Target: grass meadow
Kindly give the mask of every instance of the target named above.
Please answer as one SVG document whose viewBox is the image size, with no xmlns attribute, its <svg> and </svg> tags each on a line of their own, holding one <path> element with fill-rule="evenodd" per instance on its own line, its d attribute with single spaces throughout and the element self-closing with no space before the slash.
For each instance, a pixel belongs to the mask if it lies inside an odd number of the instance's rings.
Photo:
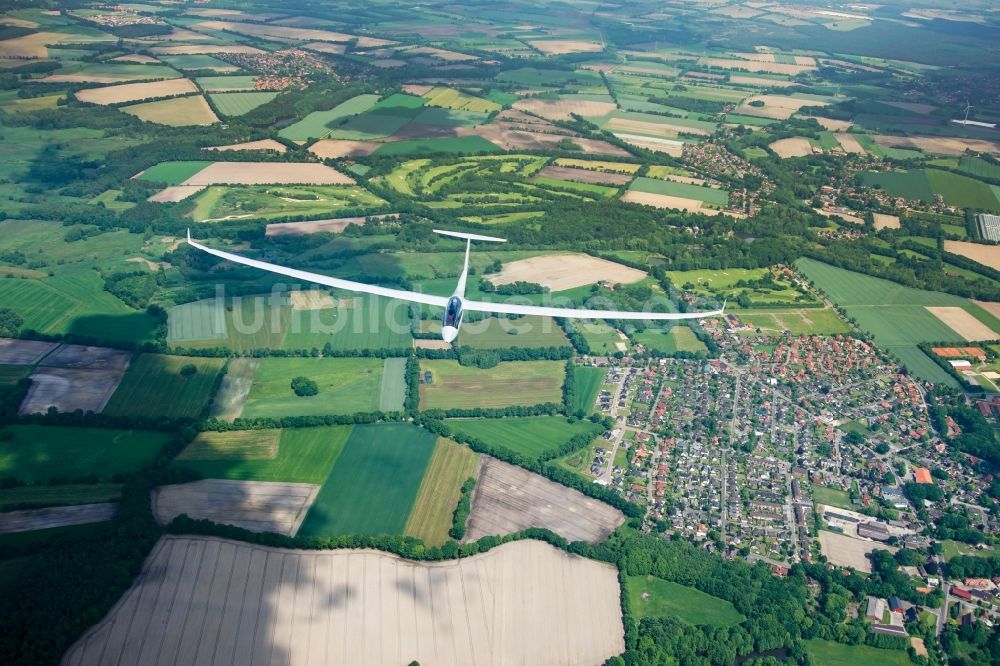
<svg viewBox="0 0 1000 666">
<path fill-rule="evenodd" d="M 595 429 L 595 425 L 588 421 L 570 420 L 562 416 L 539 416 L 531 417 L 492 419 L 450 419 L 446 422 L 454 430 L 476 438 L 488 444 L 506 449 L 532 459 L 536 459 L 551 452 L 578 434 Z"/>
<path fill-rule="evenodd" d="M 694 625 L 729 626 L 737 625 L 746 618 L 729 602 L 693 588 L 647 575 L 645 576 L 626 576 L 626 585 L 632 610 L 639 619 L 650 617 L 672 617 Z"/>
<path fill-rule="evenodd" d="M 557 347 L 569 346 L 569 342 L 560 326 L 552 318 L 535 316 L 525 316 L 513 320 L 491 317 L 478 322 L 463 323 L 457 345 L 488 349 L 516 347 L 524 348 Z"/>
<path fill-rule="evenodd" d="M 637 332 L 632 336 L 636 343 L 642 345 L 648 349 L 665 354 L 672 354 L 680 352 L 699 353 L 707 353 L 707 346 L 697 337 L 689 326 L 681 324 L 673 326 L 666 330 L 655 328 L 647 328 Z"/>
<path fill-rule="evenodd" d="M 121 382 L 105 408 L 103 413 L 116 416 L 142 416 L 152 418 L 195 418 L 199 416 L 211 400 L 216 378 L 225 364 L 225 359 L 172 356 L 156 354 L 143 354 L 132 361 Z M 186 376 L 181 373 L 183 367 L 193 365 L 198 369 L 195 374 Z"/>
<path fill-rule="evenodd" d="M 270 357 L 262 359 L 241 416 L 246 418 L 348 414 L 359 412 L 372 412 L 378 410 L 383 374 L 383 360 L 368 358 L 290 358 Z M 320 393 L 313 396 L 298 396 L 291 389 L 291 380 L 299 376 L 305 376 L 316 382 Z"/>
<path fill-rule="evenodd" d="M 298 535 L 313 536 L 348 534 L 402 534 L 406 527 L 427 468 L 435 449 L 436 438 L 432 433 L 409 424 L 397 423 L 355 425 L 342 451 L 302 524 Z"/>
<path fill-rule="evenodd" d="M 574 378 L 575 398 L 574 403 L 568 407 L 572 413 L 582 411 L 589 414 L 593 411 L 598 393 L 607 373 L 607 369 L 598 367 L 588 367 L 574 366 Z"/>
<path fill-rule="evenodd" d="M 636 177 L 629 189 L 642 192 L 694 199 L 718 206 L 727 206 L 729 201 L 729 191 L 722 189 L 718 189 L 697 185 L 644 177 Z"/>
<path fill-rule="evenodd" d="M 460 498 L 462 484 L 469 478 L 475 476 L 479 456 L 468 448 L 444 438 L 439 438 L 436 444 L 403 534 L 422 539 L 428 546 L 442 545 L 448 538 L 448 532 L 452 525 L 452 515 Z"/>
<path fill-rule="evenodd" d="M 913 663 L 909 658 L 907 652 L 900 650 L 891 650 L 872 647 L 865 645 L 849 645 L 816 638 L 805 641 L 806 651 L 810 658 L 810 662 L 816 666 L 855 666 L 859 664 L 877 664 L 881 666 L 909 666 Z"/>
<path fill-rule="evenodd" d="M 290 312 L 288 329 L 281 344 L 283 349 L 300 349 L 323 348 L 328 342 L 334 350 L 393 349 L 408 349 L 413 345 L 409 317 L 409 305 L 405 302 L 372 295 L 357 295 L 344 292 L 333 296 L 339 303 L 337 308 L 317 310 L 294 310 Z"/>
<path fill-rule="evenodd" d="M 421 371 L 431 371 L 433 379 L 432 384 L 422 384 L 420 388 L 420 409 L 481 408 L 499 408 L 518 405 L 529 405 L 560 402 L 565 369 L 563 361 L 524 361 L 502 362 L 493 368 L 483 369 L 472 366 L 461 366 L 456 360 L 421 360 Z"/>
<path fill-rule="evenodd" d="M 145 170 L 141 174 L 137 175 L 136 179 L 172 185 L 179 185 L 211 164 L 211 161 L 171 161 L 159 163 Z"/>
<path fill-rule="evenodd" d="M 209 94 L 209 99 L 217 111 L 223 116 L 241 116 L 258 107 L 273 100 L 278 94 L 277 92 L 228 92 L 224 93 Z"/>
</svg>

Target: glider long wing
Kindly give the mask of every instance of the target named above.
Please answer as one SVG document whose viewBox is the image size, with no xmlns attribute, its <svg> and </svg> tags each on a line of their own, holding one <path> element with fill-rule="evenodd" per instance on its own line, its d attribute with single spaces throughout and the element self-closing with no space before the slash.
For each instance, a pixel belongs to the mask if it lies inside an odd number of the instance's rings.
<svg viewBox="0 0 1000 666">
<path fill-rule="evenodd" d="M 565 318 L 592 319 L 658 320 L 687 320 L 722 315 L 725 307 L 713 311 L 678 313 L 671 313 L 631 311 L 595 310 L 498 303 L 475 301 L 463 301 L 463 309 L 467 311 L 475 311 L 504 314 L 531 315 L 538 315 Z"/>
<path fill-rule="evenodd" d="M 300 280 L 311 282 L 335 288 L 376 295 L 413 302 L 443 307 L 447 306 L 448 298 L 416 292 L 394 289 L 331 277 L 324 275 L 280 266 L 265 262 L 248 258 L 235 254 L 210 248 L 192 240 L 189 231 L 187 241 L 190 246 L 226 260 Z"/>
</svg>

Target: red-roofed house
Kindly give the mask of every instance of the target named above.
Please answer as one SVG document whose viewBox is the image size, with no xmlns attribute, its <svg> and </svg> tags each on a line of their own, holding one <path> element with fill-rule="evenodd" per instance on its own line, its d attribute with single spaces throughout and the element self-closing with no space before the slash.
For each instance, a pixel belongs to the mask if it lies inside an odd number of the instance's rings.
<svg viewBox="0 0 1000 666">
<path fill-rule="evenodd" d="M 916 483 L 925 484 L 931 484 L 933 483 L 929 469 L 920 467 L 914 469 L 914 476 Z"/>
</svg>

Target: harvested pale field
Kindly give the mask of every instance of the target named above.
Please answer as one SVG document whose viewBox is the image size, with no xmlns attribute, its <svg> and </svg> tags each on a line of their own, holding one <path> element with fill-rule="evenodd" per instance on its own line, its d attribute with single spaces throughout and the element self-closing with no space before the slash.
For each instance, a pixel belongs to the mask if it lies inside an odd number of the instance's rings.
<svg viewBox="0 0 1000 666">
<path fill-rule="evenodd" d="M 128 54 L 120 56 L 111 59 L 112 62 L 120 62 L 142 64 L 158 64 L 160 61 L 151 56 L 139 54 Z"/>
<path fill-rule="evenodd" d="M 792 87 L 800 84 L 793 81 L 747 76 L 734 75 L 729 78 L 729 82 L 736 85 L 756 86 L 769 88 L 782 87 Z"/>
<path fill-rule="evenodd" d="M 732 70 L 741 70 L 751 72 L 759 72 L 794 76 L 807 71 L 816 70 L 816 65 L 781 64 L 772 62 L 764 62 L 734 59 L 703 57 L 697 61 L 700 66 L 715 67 Z"/>
<path fill-rule="evenodd" d="M 19 409 L 20 414 L 45 413 L 51 407 L 56 407 L 58 411 L 66 413 L 78 410 L 100 413 L 104 408 L 120 382 L 124 371 L 120 370 L 92 370 L 88 369 L 39 367 L 31 375 L 31 384 L 27 394 Z"/>
<path fill-rule="evenodd" d="M 873 139 L 879 146 L 921 150 L 925 152 L 960 155 L 969 150 L 980 152 L 1000 153 L 1000 142 L 981 139 L 950 137 L 922 136 L 901 136 L 873 135 Z"/>
<path fill-rule="evenodd" d="M 334 233 L 339 233 L 352 224 L 364 224 L 366 218 L 361 217 L 342 218 L 296 222 L 267 224 L 265 233 L 267 237 L 302 236 L 323 232 Z"/>
<path fill-rule="evenodd" d="M 332 159 L 346 157 L 362 157 L 370 155 L 383 144 L 378 142 L 328 139 L 321 139 L 310 146 L 309 151 L 322 159 Z"/>
<path fill-rule="evenodd" d="M 774 53 L 766 52 L 732 52 L 731 55 L 740 60 L 747 60 L 757 62 L 772 63 L 776 62 L 775 55 Z"/>
<path fill-rule="evenodd" d="M 901 227 L 900 217 L 894 215 L 879 213 L 873 213 L 875 230 L 880 230 L 885 228 L 898 229 Z M 948 241 L 945 241 L 947 250 L 947 245 Z"/>
<path fill-rule="evenodd" d="M 179 515 L 185 514 L 194 519 L 206 519 L 218 523 L 232 525 L 256 532 L 271 532 L 292 536 L 296 534 L 305 516 L 315 499 L 321 486 L 315 484 L 208 479 L 188 483 L 163 486 L 152 492 L 152 507 L 155 518 L 162 524 L 167 524 Z"/>
<path fill-rule="evenodd" d="M 145 103 L 123 107 L 119 109 L 148 122 L 172 126 L 208 125 L 220 122 L 202 95 L 187 96 L 167 100 Z"/>
<path fill-rule="evenodd" d="M 48 83 L 97 83 L 112 84 L 148 77 L 124 76 L 116 76 L 89 74 L 56 74 L 41 79 L 41 82 Z"/>
<path fill-rule="evenodd" d="M 537 175 L 542 177 L 586 183 L 619 186 L 629 182 L 633 177 L 627 174 L 611 173 L 578 168 L 554 166 L 545 166 Z"/>
<path fill-rule="evenodd" d="M 978 301 L 974 301 L 977 305 L 985 310 L 995 317 L 1000 318 L 1000 302 L 986 302 L 976 300 Z"/>
<path fill-rule="evenodd" d="M 203 148 L 203 150 L 220 151 L 248 151 L 269 150 L 282 153 L 287 152 L 287 147 L 283 144 L 273 139 L 264 139 L 262 140 L 252 141 L 248 142 Z"/>
<path fill-rule="evenodd" d="M 163 55 L 183 55 L 214 54 L 218 53 L 225 54 L 263 54 L 265 52 L 255 47 L 245 45 L 223 44 L 198 44 L 196 45 L 179 45 L 152 47 L 151 51 L 156 54 Z"/>
<path fill-rule="evenodd" d="M 478 56 L 426 46 L 420 46 L 404 50 L 408 54 L 418 54 L 431 56 L 438 59 L 450 62 L 463 62 L 467 61 L 478 60 Z"/>
<path fill-rule="evenodd" d="M 163 81 L 135 83 L 113 86 L 80 90 L 74 94 L 80 101 L 104 105 L 189 94 L 197 92 L 197 88 L 193 82 L 188 79 L 180 78 Z"/>
<path fill-rule="evenodd" d="M 210 416 L 219 420 L 233 421 L 241 414 L 247 400 L 260 364 L 260 358 L 239 357 L 229 360 L 225 374 L 210 406 Z"/>
<path fill-rule="evenodd" d="M 963 308 L 942 306 L 934 307 L 928 306 L 927 310 L 963 338 L 968 341 L 994 340 L 1000 337 L 1000 333 L 995 332 Z"/>
<path fill-rule="evenodd" d="M 47 32 L 39 32 L 19 37 L 0 41 L 0 57 L 5 57 L 22 59 L 41 58 L 47 58 L 49 54 L 46 44 L 54 44 L 72 39 L 74 35 L 70 34 Z"/>
<path fill-rule="evenodd" d="M 791 137 L 772 142 L 768 147 L 777 154 L 781 158 L 789 158 L 806 156 L 812 154 L 812 147 L 807 139 L 800 137 Z"/>
<path fill-rule="evenodd" d="M 308 290 L 300 290 L 290 292 L 290 301 L 292 309 L 297 310 L 309 310 L 330 309 L 336 306 L 329 292 L 313 289 Z"/>
<path fill-rule="evenodd" d="M 628 158 L 633 156 L 621 148 L 603 140 L 593 139 L 571 135 L 519 129 L 508 123 L 494 123 L 473 128 L 458 128 L 458 134 L 462 136 L 479 135 L 507 151 L 544 150 L 557 150 L 561 141 L 569 139 L 585 154 Z"/>
<path fill-rule="evenodd" d="M 413 345 L 414 349 L 431 349 L 446 350 L 452 348 L 452 344 L 441 339 L 415 339 L 413 341 Z"/>
<path fill-rule="evenodd" d="M 571 665 L 600 664 L 624 650 L 619 584 L 615 567 L 568 554 L 540 541 L 517 541 L 465 559 L 437 562 L 414 562 L 374 550 L 294 551 L 208 537 L 165 536 L 157 543 L 136 580 L 107 616 L 77 641 L 62 659 L 65 666 L 120 664 L 249 664 L 253 662 L 298 665 L 329 663 L 398 666 L 412 661 L 439 666 L 461 666 L 538 663 Z"/>
<path fill-rule="evenodd" d="M 708 130 L 672 124 L 668 122 L 647 122 L 624 118 L 614 118 L 607 122 L 605 128 L 614 131 L 637 132 L 641 134 L 649 134 L 662 137 L 673 137 L 683 133 L 701 136 L 708 136 L 712 133 Z"/>
<path fill-rule="evenodd" d="M 626 519 L 619 510 L 574 490 L 518 467 L 487 456 L 482 456 L 479 473 L 472 500 L 466 540 L 474 541 L 484 536 L 493 535 L 501 536 L 532 527 L 546 528 L 571 541 L 584 541 L 594 544 L 604 540 Z"/>
<path fill-rule="evenodd" d="M 171 203 L 181 201 L 203 190 L 207 186 L 195 186 L 177 185 L 168 187 L 147 198 L 147 201 L 152 202 Z"/>
<path fill-rule="evenodd" d="M 323 42 L 312 42 L 304 45 L 303 48 L 318 52 L 336 55 L 343 55 L 346 50 L 346 46 L 342 44 Z"/>
<path fill-rule="evenodd" d="M 763 13 L 761 10 L 745 6 L 734 5 L 736 6 L 726 6 L 708 10 L 708 13 L 721 15 L 733 18 L 752 18 Z"/>
<path fill-rule="evenodd" d="M 434 88 L 435 86 L 424 84 L 407 84 L 402 87 L 403 91 L 411 95 L 421 97 Z"/>
<path fill-rule="evenodd" d="M 355 180 L 325 165 L 317 163 L 247 162 L 214 162 L 183 182 L 185 186 L 239 185 L 294 184 L 327 185 L 354 185 Z"/>
<path fill-rule="evenodd" d="M 655 152 L 661 152 L 676 157 L 680 157 L 683 152 L 684 142 L 668 139 L 652 137 L 648 137 L 626 133 L 615 133 L 615 136 L 621 140 L 631 145 L 649 150 Z"/>
<path fill-rule="evenodd" d="M 0 365 L 34 365 L 59 345 L 49 342 L 4 338 L 0 338 Z"/>
<path fill-rule="evenodd" d="M 622 196 L 621 201 L 665 209 L 674 209 L 711 216 L 723 214 L 721 210 L 708 208 L 704 206 L 702 201 L 688 198 L 629 190 Z"/>
<path fill-rule="evenodd" d="M 117 503 L 96 503 L 59 507 L 52 507 L 40 509 L 6 512 L 0 513 L 0 534 L 13 533 L 93 523 L 107 521 L 114 517 L 118 507 Z"/>
<path fill-rule="evenodd" d="M 619 284 L 628 284 L 640 281 L 647 276 L 645 272 L 602 259 L 583 254 L 558 254 L 533 257 L 504 264 L 501 272 L 489 275 L 487 279 L 495 285 L 524 281 L 543 285 L 553 291 L 559 291 L 602 281 Z"/>
<path fill-rule="evenodd" d="M 795 59 L 795 64 L 805 66 L 816 68 L 816 59 L 810 56 L 804 56 L 796 55 L 792 57 Z"/>
<path fill-rule="evenodd" d="M 863 225 L 865 220 L 861 217 L 845 210 L 833 210 L 818 208 L 813 208 L 814 212 L 825 217 L 830 218 L 836 216 L 847 222 L 859 225 Z"/>
<path fill-rule="evenodd" d="M 40 365 L 48 367 L 99 370 L 124 371 L 132 358 L 129 352 L 110 348 L 79 345 L 63 344 L 55 352 L 46 356 Z"/>
<path fill-rule="evenodd" d="M 225 21 L 206 21 L 198 24 L 198 28 L 205 30 L 213 30 L 234 32 L 255 37 L 274 38 L 296 41 L 311 41 L 345 43 L 357 39 L 356 43 L 359 48 L 368 48 L 384 46 L 394 44 L 392 41 L 317 29 L 285 27 L 281 26 Z"/>
<path fill-rule="evenodd" d="M 866 154 L 865 150 L 854 135 L 846 133 L 838 133 L 834 135 L 845 153 L 858 154 Z"/>
<path fill-rule="evenodd" d="M 887 550 L 894 553 L 897 549 L 879 542 L 864 540 L 825 530 L 819 530 L 818 535 L 822 553 L 826 556 L 831 563 L 839 566 L 852 567 L 858 571 L 868 573 L 872 573 L 871 562 L 867 556 L 875 549 Z"/>
<path fill-rule="evenodd" d="M 817 121 L 824 129 L 834 132 L 844 132 L 850 129 L 853 125 L 852 121 L 847 121 L 821 117 L 816 116 L 812 118 Z"/>
<path fill-rule="evenodd" d="M 734 111 L 739 114 L 783 120 L 790 118 L 796 111 L 805 106 L 826 106 L 827 102 L 800 99 L 781 95 L 756 95 L 746 100 Z M 753 106 L 749 103 L 762 100 L 764 107 Z"/>
<path fill-rule="evenodd" d="M 594 53 L 601 52 L 605 49 L 602 44 L 594 42 L 577 40 L 534 40 L 528 42 L 532 47 L 544 55 L 555 55 L 575 53 Z"/>
<path fill-rule="evenodd" d="M 616 103 L 610 102 L 573 99 L 565 99 L 553 100 L 536 98 L 520 99 L 513 104 L 513 108 L 536 114 L 550 120 L 571 120 L 571 113 L 586 117 L 598 117 L 603 116 L 617 109 Z"/>
</svg>

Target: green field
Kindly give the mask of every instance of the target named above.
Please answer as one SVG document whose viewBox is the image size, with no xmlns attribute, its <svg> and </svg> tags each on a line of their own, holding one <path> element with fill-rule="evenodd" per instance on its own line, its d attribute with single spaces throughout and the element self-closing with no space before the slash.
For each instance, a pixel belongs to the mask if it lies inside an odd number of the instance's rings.
<svg viewBox="0 0 1000 666">
<path fill-rule="evenodd" d="M 559 189 L 566 189 L 599 196 L 600 197 L 609 198 L 613 196 L 618 192 L 618 188 L 579 182 L 558 179 L 540 176 L 537 176 L 532 179 L 532 183 L 542 186 L 547 186 Z"/>
<path fill-rule="evenodd" d="M 479 136 L 470 136 L 468 137 L 449 137 L 437 139 L 420 139 L 396 141 L 386 143 L 375 151 L 376 156 L 403 156 L 446 153 L 451 154 L 486 153 L 498 153 L 503 151 L 500 147 Z"/>
<path fill-rule="evenodd" d="M 796 260 L 796 266 L 835 302 L 857 321 L 860 327 L 872 335 L 877 343 L 901 359 L 910 370 L 923 379 L 955 386 L 955 381 L 916 347 L 919 342 L 963 341 L 961 337 L 927 310 L 927 306 L 949 306 L 962 308 L 996 331 L 1000 331 L 1000 322 L 969 300 L 943 293 L 912 289 L 887 280 L 852 272 L 809 259 Z"/>
<path fill-rule="evenodd" d="M 172 67 L 179 69 L 186 70 L 215 69 L 218 68 L 231 68 L 233 65 L 208 55 L 198 54 L 191 54 L 189 55 L 165 56 L 159 59 Z"/>
<path fill-rule="evenodd" d="M 992 210 L 1000 210 L 1000 203 L 994 189 L 985 183 L 962 175 L 936 169 L 884 172 L 866 172 L 862 174 L 862 180 L 866 185 L 879 187 L 892 195 L 929 202 L 934 201 L 934 195 L 940 195 L 946 204 L 962 207 L 981 208 Z"/>
<path fill-rule="evenodd" d="M 850 510 L 854 510 L 854 506 L 850 501 L 848 492 L 840 489 L 827 486 L 812 484 L 811 489 L 814 503 L 837 507 Z"/>
<path fill-rule="evenodd" d="M 575 399 L 574 404 L 569 406 L 570 413 L 582 411 L 588 414 L 592 413 L 594 408 L 596 399 L 607 372 L 607 368 L 575 366 L 574 371 L 574 377 Z"/>
<path fill-rule="evenodd" d="M 157 164 L 145 170 L 141 174 L 137 175 L 136 179 L 172 185 L 178 185 L 213 163 L 209 161 L 170 161 Z"/>
<path fill-rule="evenodd" d="M 817 666 L 856 666 L 860 664 L 869 664 L 883 666 L 912 666 L 912 662 L 905 651 L 899 650 L 891 650 L 876 648 L 865 645 L 849 645 L 821 639 L 810 639 L 805 641 L 806 651 L 810 658 L 811 663 Z"/>
<path fill-rule="evenodd" d="M 4 365 L 0 365 L 0 387 L 12 386 L 22 379 L 29 376 L 32 370 L 31 366 Z"/>
<path fill-rule="evenodd" d="M 737 313 L 738 318 L 748 324 L 760 329 L 765 333 L 780 334 L 787 330 L 794 335 L 836 335 L 849 333 L 852 329 L 832 308 L 802 308 L 804 309 L 785 310 L 772 312 L 742 311 Z"/>
<path fill-rule="evenodd" d="M 208 98 L 219 113 L 225 116 L 240 116 L 274 99 L 279 94 L 275 92 L 231 92 L 227 93 L 210 94 Z"/>
<path fill-rule="evenodd" d="M 432 433 L 408 424 L 384 423 L 355 426 L 342 451 L 302 524 L 298 535 L 313 536 L 348 534 L 402 534 L 406 527 L 426 470 L 435 448 L 436 438 Z"/>
<path fill-rule="evenodd" d="M 39 508 L 55 506 L 65 506 L 114 501 L 121 496 L 121 483 L 96 483 L 92 484 L 34 485 L 0 489 L 0 511 L 17 510 L 28 508 Z"/>
<path fill-rule="evenodd" d="M 402 411 L 408 388 L 405 375 L 406 365 L 406 358 L 386 358 L 383 363 L 383 374 L 380 391 L 378 409 L 383 412 Z"/>
<path fill-rule="evenodd" d="M 235 76 L 220 76 L 200 77 L 194 80 L 200 88 L 206 92 L 245 90 L 254 90 L 256 76 L 250 75 L 239 75 Z"/>
<path fill-rule="evenodd" d="M 750 300 L 749 308 L 759 307 L 774 307 L 819 304 L 819 300 L 814 297 L 799 290 L 791 279 L 781 273 L 773 274 L 771 269 L 765 268 L 750 269 L 732 268 L 716 270 L 667 271 L 667 275 L 674 285 L 687 291 L 721 300 L 728 300 L 730 310 L 739 310 L 740 306 L 735 300 L 745 292 Z M 746 286 L 755 283 L 759 286 Z"/>
<path fill-rule="evenodd" d="M 341 304 L 336 308 L 316 310 L 291 310 L 286 334 L 280 346 L 285 349 L 300 349 L 323 348 L 328 342 L 334 350 L 392 349 L 396 350 L 411 349 L 412 339 L 409 317 L 409 303 L 371 295 L 356 295 L 343 292 L 334 294 L 334 299 Z"/>
<path fill-rule="evenodd" d="M 642 192 L 694 199 L 717 206 L 727 206 L 729 202 L 729 191 L 722 189 L 717 189 L 709 187 L 645 177 L 636 177 L 628 189 Z"/>
<path fill-rule="evenodd" d="M 238 187 L 210 186 L 197 196 L 191 216 L 195 221 L 206 222 L 248 218 L 267 220 L 292 216 L 301 216 L 305 218 L 319 218 L 326 215 L 333 217 L 342 210 L 373 209 L 383 206 L 386 202 L 359 186 L 343 185 L 275 185 L 271 186 L 245 186 Z"/>
<path fill-rule="evenodd" d="M 685 325 L 676 325 L 665 330 L 654 328 L 648 328 L 637 332 L 632 336 L 637 344 L 641 344 L 648 349 L 665 354 L 673 354 L 678 352 L 707 353 L 707 347 L 694 333 L 691 328 Z"/>
<path fill-rule="evenodd" d="M 1000 179 L 1000 165 L 995 162 L 986 160 L 980 157 L 974 156 L 964 156 L 959 160 L 958 169 L 975 177 L 982 177 L 994 179 Z"/>
<path fill-rule="evenodd" d="M 325 481 L 354 426 L 331 426 L 325 427 L 272 430 L 218 432 L 203 432 L 171 463 L 177 467 L 188 467 L 198 471 L 206 478 L 216 478 L 255 481 L 277 481 L 321 484 Z"/>
<path fill-rule="evenodd" d="M 14 434 L 12 439 L 0 442 L 0 477 L 14 477 L 26 483 L 48 483 L 53 477 L 71 479 L 93 474 L 107 482 L 116 474 L 137 472 L 151 462 L 170 438 L 164 433 L 133 430 L 117 430 L 76 427 L 72 428 L 32 425 L 9 425 L 0 430 Z"/>
<path fill-rule="evenodd" d="M 475 476 L 479 456 L 468 448 L 440 437 L 436 444 L 403 534 L 422 539 L 428 546 L 442 545 L 448 538 L 448 532 L 452 525 L 452 515 L 460 498 L 462 484 L 469 478 Z"/>
<path fill-rule="evenodd" d="M 506 449 L 530 459 L 535 460 L 550 453 L 578 434 L 595 429 L 595 425 L 587 421 L 573 421 L 561 416 L 539 416 L 531 417 L 492 419 L 450 419 L 446 421 L 453 430 L 476 438 L 488 444 Z"/>
<path fill-rule="evenodd" d="M 378 410 L 383 374 L 383 359 L 357 358 L 291 358 L 269 357 L 262 360 L 241 416 L 245 418 L 347 414 L 359 412 L 372 412 Z M 317 383 L 320 392 L 314 396 L 298 396 L 291 390 L 291 380 L 299 376 L 308 377 Z"/>
<path fill-rule="evenodd" d="M 350 99 L 327 111 L 318 111 L 310 113 L 301 120 L 282 129 L 278 134 L 283 138 L 295 141 L 306 141 L 313 138 L 324 138 L 331 132 L 330 125 L 337 121 L 366 111 L 378 101 L 379 96 L 372 94 L 363 94 Z"/>
<path fill-rule="evenodd" d="M 991 548 L 981 550 L 968 544 L 952 540 L 944 540 L 941 542 L 942 548 L 942 554 L 946 561 L 961 555 L 981 557 L 992 557 L 996 552 Z"/>
<path fill-rule="evenodd" d="M 640 619 L 648 617 L 672 617 L 693 625 L 734 626 L 742 622 L 746 618 L 734 608 L 732 603 L 690 587 L 647 575 L 645 576 L 626 576 L 626 586 L 632 611 Z"/>
<path fill-rule="evenodd" d="M 519 405 L 533 405 L 543 403 L 559 403 L 561 399 L 561 389 L 564 379 L 564 363 L 560 361 L 525 361 L 503 362 L 492 368 L 483 369 L 473 366 L 463 366 L 453 360 L 421 360 L 421 371 L 431 371 L 433 378 L 432 384 L 422 384 L 420 388 L 420 409 L 483 408 L 498 408 Z"/>
<path fill-rule="evenodd" d="M 117 416 L 139 416 L 153 418 L 195 418 L 199 416 L 211 400 L 216 378 L 225 363 L 225 359 L 172 356 L 157 354 L 143 354 L 132 361 L 121 382 L 102 413 Z M 198 369 L 195 374 L 188 376 L 181 375 L 181 369 L 192 364 Z"/>
<path fill-rule="evenodd" d="M 517 347 L 522 348 L 557 347 L 568 346 L 569 343 L 561 327 L 552 318 L 535 316 L 524 316 L 513 320 L 491 317 L 478 322 L 468 322 L 463 324 L 457 344 L 461 346 L 466 345 L 478 348 L 500 348 Z M 439 324 L 435 330 L 440 329 Z"/>
<path fill-rule="evenodd" d="M 578 323 L 574 325 L 588 343 L 592 354 L 601 355 L 612 355 L 619 351 L 623 351 L 628 349 L 630 342 L 627 338 L 623 339 L 619 335 L 616 329 L 602 322 L 594 322 L 584 324 Z M 617 345 L 624 345 L 620 350 Z"/>
</svg>

